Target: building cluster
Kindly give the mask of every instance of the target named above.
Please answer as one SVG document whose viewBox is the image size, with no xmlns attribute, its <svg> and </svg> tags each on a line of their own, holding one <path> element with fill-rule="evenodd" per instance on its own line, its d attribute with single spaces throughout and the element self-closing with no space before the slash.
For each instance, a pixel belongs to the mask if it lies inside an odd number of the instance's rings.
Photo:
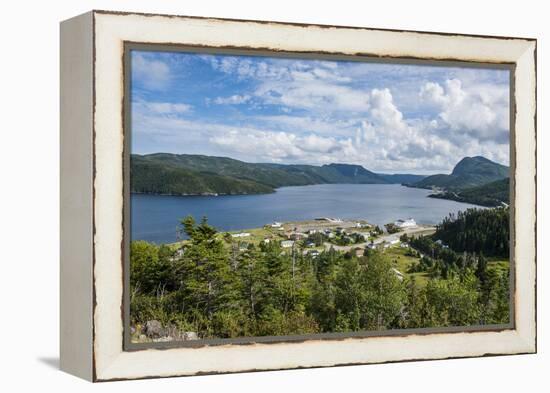
<svg viewBox="0 0 550 393">
<path fill-rule="evenodd" d="M 320 253 L 316 246 L 320 246 L 318 237 L 312 235 L 319 234 L 323 236 L 321 241 L 339 246 L 348 245 L 352 247 L 356 245 L 355 251 L 358 256 L 362 255 L 365 249 L 385 249 L 397 245 L 407 248 L 407 244 L 401 244 L 397 236 L 388 236 L 377 241 L 375 239 L 380 234 L 367 228 L 374 228 L 370 224 L 360 221 L 346 221 L 336 218 L 316 218 L 314 222 L 288 223 L 275 222 L 265 225 L 265 229 L 278 232 L 269 234 L 261 240 L 265 244 L 275 241 L 280 241 L 280 246 L 284 249 L 293 249 L 299 245 L 304 248 L 303 253 L 315 257 Z M 238 241 L 238 250 L 243 251 L 247 250 L 249 239 L 253 235 L 248 232 L 231 233 L 231 237 Z M 403 230 L 418 227 L 416 222 L 413 218 L 395 220 L 394 225 Z M 366 247 L 360 247 L 361 243 Z"/>
</svg>

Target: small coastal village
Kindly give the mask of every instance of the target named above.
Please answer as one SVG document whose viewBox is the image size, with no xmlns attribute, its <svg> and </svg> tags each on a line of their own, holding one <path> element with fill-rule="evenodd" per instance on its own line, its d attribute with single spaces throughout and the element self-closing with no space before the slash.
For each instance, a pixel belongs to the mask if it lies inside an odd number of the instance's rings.
<svg viewBox="0 0 550 393">
<path fill-rule="evenodd" d="M 257 246 L 261 244 L 278 243 L 283 253 L 294 256 L 300 254 L 316 259 L 324 251 L 334 250 L 346 254 L 361 257 L 369 250 L 377 250 L 389 255 L 393 260 L 393 271 L 399 280 L 403 280 L 411 266 L 422 258 L 423 254 L 415 252 L 407 242 L 401 241 L 404 235 L 410 237 L 431 235 L 436 231 L 435 226 L 419 224 L 412 218 L 399 219 L 394 222 L 384 225 L 384 229 L 365 220 L 359 219 L 345 219 L 326 217 L 320 217 L 312 220 L 285 222 L 272 222 L 261 227 L 239 231 L 220 232 L 219 236 L 233 254 L 246 252 L 251 245 Z M 185 240 L 173 244 L 177 248 L 176 257 L 183 257 Z M 421 273 L 413 273 L 421 282 L 428 279 Z"/>
<path fill-rule="evenodd" d="M 435 227 L 426 225 L 418 225 L 414 219 L 399 220 L 387 225 L 392 233 L 385 231 L 379 226 L 371 224 L 364 220 L 345 220 L 337 218 L 322 217 L 313 220 L 292 222 L 275 222 L 268 224 L 261 228 L 235 232 L 227 232 L 231 237 L 232 243 L 237 243 L 240 251 L 246 250 L 249 244 L 267 243 L 278 240 L 283 250 L 294 249 L 302 250 L 303 254 L 308 254 L 314 256 L 318 255 L 320 251 L 327 250 L 332 247 L 337 250 L 346 252 L 354 250 L 357 256 L 361 256 L 365 248 L 376 249 L 385 249 L 392 246 L 406 247 L 408 244 L 400 244 L 400 236 L 404 234 L 411 235 L 426 235 L 431 234 L 435 231 Z"/>
</svg>

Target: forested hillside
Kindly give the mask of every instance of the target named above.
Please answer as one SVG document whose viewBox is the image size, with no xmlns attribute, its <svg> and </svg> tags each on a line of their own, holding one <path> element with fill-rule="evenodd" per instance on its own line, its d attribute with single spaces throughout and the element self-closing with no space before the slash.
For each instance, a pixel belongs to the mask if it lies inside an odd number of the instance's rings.
<svg viewBox="0 0 550 393">
<path fill-rule="evenodd" d="M 480 156 L 474 157 L 465 157 L 455 166 L 451 174 L 439 174 L 430 176 L 410 185 L 420 188 L 439 188 L 448 191 L 455 191 L 475 187 L 499 180 L 509 177 L 509 167 L 496 163 Z"/>
<path fill-rule="evenodd" d="M 431 194 L 430 197 L 448 199 L 484 206 L 493 207 L 502 206 L 503 202 L 509 205 L 510 183 L 509 177 L 504 179 L 499 180 L 479 186 L 465 189 L 460 191 L 443 192 L 441 193 Z"/>
<path fill-rule="evenodd" d="M 164 153 L 145 155 L 131 155 L 131 192 L 184 195 L 219 194 L 241 194 L 273 192 L 276 187 L 321 184 L 393 184 L 420 180 L 425 176 L 403 174 L 393 175 L 377 174 L 358 165 L 340 164 L 331 164 L 319 166 L 307 165 L 290 165 L 263 163 L 248 163 L 225 157 L 216 157 L 200 155 L 180 155 Z"/>
<path fill-rule="evenodd" d="M 433 238 L 438 239 L 455 251 L 460 252 L 473 252 L 482 253 L 486 256 L 495 256 L 509 258 L 509 218 L 510 212 L 508 208 L 497 208 L 495 209 L 469 209 L 456 215 L 447 216 L 438 226 Z"/>
<path fill-rule="evenodd" d="M 227 195 L 236 194 L 246 194 L 267 193 L 274 192 L 273 188 L 267 185 L 244 179 L 240 179 L 227 176 L 221 176 L 215 173 L 201 172 L 179 168 L 161 165 L 157 163 L 140 160 L 132 160 L 131 165 L 130 177 L 131 191 L 135 193 L 140 193 L 174 195 L 196 195 L 223 194 Z"/>
</svg>

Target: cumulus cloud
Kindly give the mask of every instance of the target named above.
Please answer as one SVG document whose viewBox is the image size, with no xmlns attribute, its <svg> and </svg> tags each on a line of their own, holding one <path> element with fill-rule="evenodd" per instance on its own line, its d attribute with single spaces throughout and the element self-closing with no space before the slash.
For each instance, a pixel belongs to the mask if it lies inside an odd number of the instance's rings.
<svg viewBox="0 0 550 393">
<path fill-rule="evenodd" d="M 396 132 L 400 132 L 406 130 L 406 125 L 403 119 L 403 115 L 394 104 L 392 95 L 389 89 L 386 88 L 381 90 L 373 89 L 370 95 L 371 106 L 370 111 L 371 116 L 374 121 L 384 127 L 389 128 Z"/>
<path fill-rule="evenodd" d="M 508 90 L 505 86 L 493 85 L 475 85 L 465 89 L 460 80 L 456 79 L 448 79 L 443 86 L 438 83 L 429 82 L 422 86 L 419 95 L 421 99 L 439 110 L 438 118 L 444 123 L 455 133 L 468 133 L 471 137 L 486 140 L 498 140 L 503 141 L 508 139 L 509 121 L 509 101 Z"/>
<path fill-rule="evenodd" d="M 171 80 L 171 76 L 170 67 L 164 62 L 157 59 L 151 59 L 147 56 L 143 54 L 138 53 L 132 56 L 132 69 L 133 79 L 138 81 L 146 88 L 153 90 L 162 90 L 168 87 Z"/>
<path fill-rule="evenodd" d="M 297 162 L 318 162 L 320 155 L 336 156 L 340 152 L 344 151 L 347 144 L 347 140 L 340 140 L 330 137 L 324 137 L 314 134 L 300 135 L 282 131 L 266 131 L 255 129 L 248 129 L 244 132 L 241 130 L 231 129 L 220 132 L 209 138 L 210 142 L 225 150 L 235 153 L 243 154 L 249 157 L 262 157 L 261 161 L 284 162 L 291 160 L 297 160 Z"/>
</svg>

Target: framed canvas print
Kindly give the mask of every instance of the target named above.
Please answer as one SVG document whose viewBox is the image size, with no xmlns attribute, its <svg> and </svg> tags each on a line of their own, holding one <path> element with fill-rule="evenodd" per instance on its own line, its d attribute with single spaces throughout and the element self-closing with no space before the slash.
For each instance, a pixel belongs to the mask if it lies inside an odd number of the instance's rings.
<svg viewBox="0 0 550 393">
<path fill-rule="evenodd" d="M 535 39 L 498 37 L 93 11 L 61 23 L 61 369 L 89 380 L 98 381 L 498 355 L 536 352 L 536 47 Z"/>
</svg>

